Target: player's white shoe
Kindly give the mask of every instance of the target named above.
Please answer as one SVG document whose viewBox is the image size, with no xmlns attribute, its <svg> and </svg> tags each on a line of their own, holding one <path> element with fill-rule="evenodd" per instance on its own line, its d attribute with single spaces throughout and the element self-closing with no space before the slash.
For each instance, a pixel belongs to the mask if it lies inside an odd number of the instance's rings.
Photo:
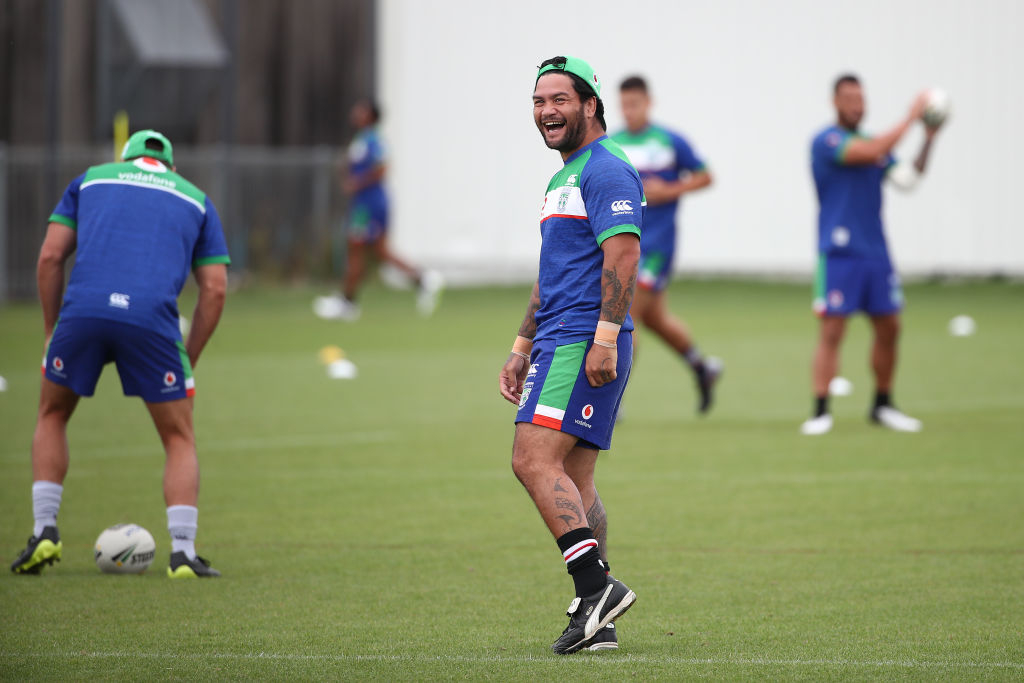
<svg viewBox="0 0 1024 683">
<path fill-rule="evenodd" d="M 872 411 L 871 420 L 877 424 L 895 431 L 908 432 L 920 432 L 924 426 L 921 421 L 905 414 L 891 406 L 880 406 Z"/>
<path fill-rule="evenodd" d="M 810 418 L 802 424 L 800 430 L 803 435 L 820 435 L 828 433 L 833 428 L 833 417 L 828 413 L 819 416 Z"/>
<path fill-rule="evenodd" d="M 350 322 L 356 321 L 360 316 L 360 310 L 359 306 L 349 301 L 342 296 L 338 295 L 320 296 L 315 298 L 313 304 L 313 311 L 318 318 L 329 320 L 342 320 Z"/>
<path fill-rule="evenodd" d="M 442 291 L 444 287 L 444 283 L 442 275 L 436 271 L 428 270 L 422 274 L 417 296 L 417 309 L 420 314 L 426 317 L 432 315 L 436 310 L 439 304 Z"/>
</svg>

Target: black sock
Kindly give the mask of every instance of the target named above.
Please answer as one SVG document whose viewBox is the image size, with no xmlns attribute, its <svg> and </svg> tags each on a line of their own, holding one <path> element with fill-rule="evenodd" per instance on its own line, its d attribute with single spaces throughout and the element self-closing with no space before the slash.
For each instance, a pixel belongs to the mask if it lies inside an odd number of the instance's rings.
<svg viewBox="0 0 1024 683">
<path fill-rule="evenodd" d="M 890 406 L 891 402 L 890 393 L 886 392 L 876 391 L 875 399 L 873 409 L 877 409 L 884 406 Z"/>
<path fill-rule="evenodd" d="M 819 417 L 828 413 L 828 395 L 820 396 L 815 397 L 814 412 L 814 417 Z"/>
<path fill-rule="evenodd" d="M 592 530 L 586 527 L 567 532 L 556 540 L 566 562 L 567 571 L 573 579 L 577 597 L 583 597 L 591 595 L 602 589 L 607 583 L 607 576 L 604 568 L 600 560 L 597 542 L 594 538 Z"/>
</svg>

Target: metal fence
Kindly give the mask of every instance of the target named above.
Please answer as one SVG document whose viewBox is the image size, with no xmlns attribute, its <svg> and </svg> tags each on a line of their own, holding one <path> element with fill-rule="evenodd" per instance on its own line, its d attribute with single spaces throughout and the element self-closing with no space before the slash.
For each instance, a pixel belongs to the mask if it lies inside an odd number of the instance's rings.
<svg viewBox="0 0 1024 683">
<path fill-rule="evenodd" d="M 220 215 L 233 261 L 232 278 L 256 277 L 277 280 L 321 279 L 339 273 L 344 252 L 343 218 L 347 201 L 339 189 L 338 176 L 342 155 L 331 147 L 287 148 L 217 146 L 200 148 L 174 148 L 177 170 L 209 195 Z M 36 294 L 35 265 L 49 216 L 69 182 L 90 166 L 112 160 L 110 147 L 78 147 L 53 150 L 43 147 L 6 146 L 0 143 L 0 300 L 33 298 Z"/>
</svg>

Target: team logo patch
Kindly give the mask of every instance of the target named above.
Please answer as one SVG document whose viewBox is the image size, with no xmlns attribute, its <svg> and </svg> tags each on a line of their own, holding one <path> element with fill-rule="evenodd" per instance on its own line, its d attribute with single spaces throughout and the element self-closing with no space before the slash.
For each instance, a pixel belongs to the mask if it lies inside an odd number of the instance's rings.
<svg viewBox="0 0 1024 683">
<path fill-rule="evenodd" d="M 536 375 L 539 370 L 539 364 L 537 363 L 533 363 L 530 367 L 528 372 L 528 376 L 531 375 Z"/>
<path fill-rule="evenodd" d="M 64 371 L 64 361 L 58 356 L 53 359 L 53 368 L 58 371 Z"/>
<path fill-rule="evenodd" d="M 588 404 L 583 407 L 581 414 L 584 419 L 589 420 L 593 416 L 594 412 L 594 408 L 592 404 Z"/>
<path fill-rule="evenodd" d="M 834 289 L 828 293 L 828 303 L 831 308 L 841 308 L 844 302 L 844 296 L 842 291 Z"/>
<path fill-rule="evenodd" d="M 163 380 L 165 385 L 169 387 L 174 386 L 177 380 L 175 373 L 171 371 L 165 373 Z"/>
<path fill-rule="evenodd" d="M 837 147 L 840 143 L 841 137 L 838 133 L 832 132 L 826 136 L 825 141 L 826 144 L 831 147 Z"/>
<path fill-rule="evenodd" d="M 845 247 L 849 244 L 851 236 L 849 229 L 843 226 L 836 226 L 832 232 L 832 240 L 835 245 L 839 247 Z"/>
<path fill-rule="evenodd" d="M 630 200 L 618 200 L 611 203 L 610 207 L 613 212 L 617 213 L 632 212 L 633 208 Z"/>
</svg>

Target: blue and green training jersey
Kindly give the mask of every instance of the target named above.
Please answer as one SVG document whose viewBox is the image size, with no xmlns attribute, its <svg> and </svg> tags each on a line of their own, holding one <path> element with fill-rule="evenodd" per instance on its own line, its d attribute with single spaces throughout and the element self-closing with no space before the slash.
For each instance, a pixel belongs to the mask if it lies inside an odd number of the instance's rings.
<svg viewBox="0 0 1024 683">
<path fill-rule="evenodd" d="M 642 179 L 653 175 L 667 181 L 677 181 L 681 174 L 706 170 L 706 163 L 696 153 L 688 141 L 682 136 L 658 125 L 651 124 L 640 132 L 620 131 L 611 138 L 621 146 Z M 644 216 L 644 231 L 642 246 L 645 254 L 655 251 L 673 253 L 676 235 L 676 217 L 679 200 L 668 203 L 648 206 Z"/>
<path fill-rule="evenodd" d="M 536 341 L 551 338 L 560 343 L 571 343 L 593 336 L 601 312 L 603 259 L 602 242 L 615 234 L 630 233 L 640 236 L 645 203 L 640 177 L 620 147 L 605 135 L 575 152 L 549 182 L 542 208 L 540 226 L 542 241 L 538 281 L 541 306 L 535 316 L 537 327 Z M 632 319 L 627 315 L 621 330 L 633 330 Z"/>
<path fill-rule="evenodd" d="M 882 184 L 887 172 L 896 163 L 891 153 L 870 164 L 846 164 L 845 151 L 850 142 L 862 136 L 857 132 L 833 125 L 816 134 L 811 147 L 812 171 L 820 207 L 818 226 L 818 247 L 820 253 L 828 255 L 843 255 L 889 260 L 888 251 L 882 223 Z"/>
<path fill-rule="evenodd" d="M 77 230 L 77 251 L 60 315 L 62 320 L 76 317 L 109 319 L 146 328 L 180 340 L 177 298 L 192 267 L 230 262 L 220 220 L 210 199 L 194 185 L 156 159 L 140 158 L 131 161 L 93 166 L 70 183 L 49 220 Z"/>
</svg>

